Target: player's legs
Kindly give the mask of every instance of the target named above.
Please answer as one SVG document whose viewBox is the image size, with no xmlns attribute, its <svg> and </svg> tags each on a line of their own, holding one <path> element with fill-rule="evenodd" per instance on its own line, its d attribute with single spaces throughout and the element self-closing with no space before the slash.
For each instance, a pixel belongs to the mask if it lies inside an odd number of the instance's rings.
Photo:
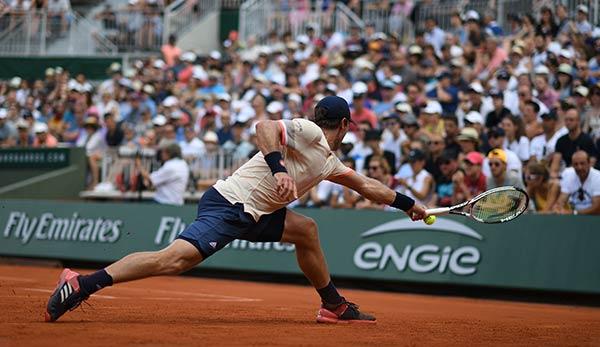
<svg viewBox="0 0 600 347">
<path fill-rule="evenodd" d="M 153 276 L 170 275 L 177 275 L 190 269 L 201 262 L 203 258 L 197 248 L 187 241 L 179 239 L 177 239 L 167 247 L 159 251 L 151 252 L 139 252 L 128 255 L 104 269 L 112 278 L 114 283 L 126 282 Z"/>
<path fill-rule="evenodd" d="M 299 214 L 288 209 L 286 213 L 284 227 L 281 242 L 293 243 L 295 245 L 298 264 L 305 275 L 316 289 L 322 300 L 322 305 L 317 316 L 317 322 L 322 323 L 341 323 L 358 322 L 373 323 L 377 320 L 373 316 L 359 311 L 358 306 L 348 301 L 340 295 L 331 280 L 324 255 L 320 244 L 317 225 L 314 220 L 305 216 Z"/>
<path fill-rule="evenodd" d="M 319 289 L 327 286 L 330 281 L 330 276 L 324 255 L 320 245 L 317 225 L 314 220 L 288 209 L 286 215 L 283 234 L 281 241 L 294 244 L 296 249 L 296 256 L 300 268 L 311 283 L 315 288 Z"/>
</svg>

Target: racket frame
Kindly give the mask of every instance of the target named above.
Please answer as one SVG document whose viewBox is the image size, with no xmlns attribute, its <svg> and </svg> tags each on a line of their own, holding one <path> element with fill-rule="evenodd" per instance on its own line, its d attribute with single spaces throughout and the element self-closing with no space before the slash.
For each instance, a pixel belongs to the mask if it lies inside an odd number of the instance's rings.
<svg viewBox="0 0 600 347">
<path fill-rule="evenodd" d="M 493 224 L 507 222 L 520 216 L 527 208 L 529 204 L 529 197 L 526 191 L 520 188 L 512 186 L 503 186 L 499 187 L 493 188 L 482 193 L 463 203 L 450 207 L 446 207 L 427 209 L 426 212 L 427 215 L 436 215 L 453 214 L 465 216 L 482 223 Z M 524 194 L 526 200 L 524 209 L 517 214 L 513 216 L 492 222 L 482 220 L 472 215 L 472 208 L 476 202 L 488 195 L 503 191 L 508 191 L 511 190 L 516 190 Z M 464 211 L 464 206 L 469 206 L 468 210 Z"/>
</svg>

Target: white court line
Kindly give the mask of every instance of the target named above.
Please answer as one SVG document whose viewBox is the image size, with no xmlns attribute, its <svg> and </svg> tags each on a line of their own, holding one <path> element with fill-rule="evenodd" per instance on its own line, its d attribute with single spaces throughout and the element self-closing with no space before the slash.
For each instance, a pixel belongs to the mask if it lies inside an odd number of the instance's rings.
<svg viewBox="0 0 600 347">
<path fill-rule="evenodd" d="M 92 294 L 91 296 L 96 298 L 105 299 L 133 299 L 144 300 L 167 301 L 190 301 L 209 302 L 213 301 L 222 302 L 248 302 L 263 301 L 260 299 L 256 299 L 236 297 L 227 297 L 208 294 L 204 294 L 208 297 L 200 298 L 190 298 L 168 297 L 138 297 L 116 296 L 108 295 Z M 16 288 L 22 290 L 38 292 L 49 293 L 53 293 L 52 290 L 33 288 Z M 119 288 L 122 289 L 138 289 L 136 288 Z M 186 293 L 189 294 L 197 294 L 202 295 L 199 293 Z M 214 298 L 217 297 L 222 297 L 220 298 Z"/>
<path fill-rule="evenodd" d="M 30 291 L 48 293 L 52 293 L 55 291 L 51 290 L 34 288 L 16 288 L 19 289 Z M 105 299 L 117 299 L 117 297 L 113 296 L 105 295 L 93 294 L 90 296 Z"/>
<path fill-rule="evenodd" d="M 209 298 L 218 301 L 226 301 L 243 302 L 247 302 L 262 301 L 262 299 L 233 296 L 230 296 L 214 294 L 199 293 L 195 292 L 176 291 L 156 289 L 135 288 L 121 287 L 111 289 L 118 290 L 128 290 L 137 291 L 152 292 L 170 294 L 184 295 L 193 296 L 197 296 L 205 298 Z"/>
<path fill-rule="evenodd" d="M 0 276 L 0 280 L 15 281 L 22 282 L 26 282 L 30 283 L 37 282 L 37 281 L 33 279 L 16 277 L 4 276 Z"/>
</svg>

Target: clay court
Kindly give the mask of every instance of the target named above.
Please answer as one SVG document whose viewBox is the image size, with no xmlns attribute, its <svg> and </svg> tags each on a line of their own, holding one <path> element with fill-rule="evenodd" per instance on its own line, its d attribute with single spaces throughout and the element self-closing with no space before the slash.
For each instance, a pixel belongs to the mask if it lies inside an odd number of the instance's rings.
<svg viewBox="0 0 600 347">
<path fill-rule="evenodd" d="M 53 323 L 43 323 L 43 314 L 47 298 L 55 285 L 60 268 L 2 265 L 0 271 L 0 346 L 79 346 L 180 345 L 301 345 L 305 346 L 352 345 L 535 345 L 600 345 L 600 308 L 527 303 L 351 290 L 342 290 L 344 294 L 378 317 L 378 324 L 318 325 L 313 320 L 319 301 L 313 290 L 306 286 L 270 284 L 185 277 L 162 277 L 124 284 L 101 291 L 85 304 Z"/>
</svg>

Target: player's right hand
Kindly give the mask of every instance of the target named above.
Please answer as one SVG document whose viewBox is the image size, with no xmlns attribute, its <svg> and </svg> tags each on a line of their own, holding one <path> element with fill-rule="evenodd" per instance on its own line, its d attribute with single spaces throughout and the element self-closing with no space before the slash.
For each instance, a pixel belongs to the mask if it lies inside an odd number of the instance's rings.
<svg viewBox="0 0 600 347">
<path fill-rule="evenodd" d="M 279 172 L 274 174 L 277 184 L 277 189 L 278 193 L 282 199 L 292 201 L 298 198 L 297 190 L 296 185 L 292 177 L 288 174 L 284 172 Z"/>
<path fill-rule="evenodd" d="M 425 207 L 421 205 L 415 204 L 412 208 L 405 212 L 413 221 L 421 220 L 427 217 L 426 209 Z"/>
</svg>

